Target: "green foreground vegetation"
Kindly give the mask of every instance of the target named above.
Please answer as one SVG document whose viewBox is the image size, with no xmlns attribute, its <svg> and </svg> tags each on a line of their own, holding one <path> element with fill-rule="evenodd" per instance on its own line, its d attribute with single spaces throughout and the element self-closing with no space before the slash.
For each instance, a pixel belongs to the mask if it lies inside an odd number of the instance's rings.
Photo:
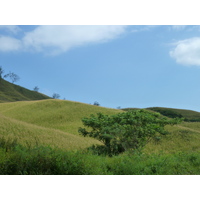
<svg viewBox="0 0 200 200">
<path fill-rule="evenodd" d="M 0 140 L 0 174 L 15 175 L 183 175 L 187 174 L 190 175 L 199 174 L 200 170 L 200 152 L 179 152 L 172 154 L 150 154 L 124 153 L 124 154 L 112 157 L 99 156 L 95 155 L 88 151 L 65 151 L 58 149 L 53 149 L 49 147 L 37 146 L 33 148 L 28 148 L 17 144 L 16 141 L 1 139 Z"/>
</svg>

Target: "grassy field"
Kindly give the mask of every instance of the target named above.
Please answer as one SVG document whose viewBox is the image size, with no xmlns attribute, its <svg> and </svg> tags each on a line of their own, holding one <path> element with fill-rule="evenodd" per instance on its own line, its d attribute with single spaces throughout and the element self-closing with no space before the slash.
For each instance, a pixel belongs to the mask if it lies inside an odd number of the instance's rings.
<svg viewBox="0 0 200 200">
<path fill-rule="evenodd" d="M 63 149 L 77 149 L 89 147 L 93 144 L 100 144 L 100 142 L 91 138 L 84 138 L 78 134 L 78 129 L 82 124 L 81 119 L 86 116 L 100 112 L 107 114 L 114 114 L 121 111 L 119 110 L 111 109 L 75 102 L 60 100 L 42 100 L 38 101 L 24 101 L 8 103 L 0 103 L 0 116 L 1 122 L 0 131 L 1 135 L 7 138 L 18 139 L 19 144 L 36 144 L 36 142 L 42 145 L 49 145 L 52 147 L 57 147 Z"/>
<path fill-rule="evenodd" d="M 94 144 L 102 144 L 94 139 L 82 136 L 78 134 L 78 128 L 83 126 L 81 119 L 99 112 L 110 115 L 125 111 L 117 109 L 112 109 L 76 102 L 51 99 L 45 100 L 9 102 L 7 103 L 0 103 L 0 174 L 200 174 L 200 122 L 183 122 L 179 125 L 166 127 L 170 134 L 156 141 L 152 141 L 146 145 L 141 155 L 131 155 L 127 153 L 111 158 L 98 156 L 84 150 Z M 12 147 L 14 143 L 8 141 L 14 141 L 17 140 L 17 144 L 21 146 Z"/>
<path fill-rule="evenodd" d="M 74 134 L 78 134 L 78 127 L 82 125 L 81 119 L 84 117 L 89 116 L 96 113 L 101 112 L 105 114 L 114 114 L 122 111 L 114 109 L 105 108 L 77 102 L 60 100 L 43 100 L 39 101 L 32 101 L 22 102 L 6 103 L 0 104 L 0 113 L 8 117 L 15 119 L 32 124 L 48 128 L 52 128 Z"/>
<path fill-rule="evenodd" d="M 60 100 L 54 100 L 27 101 L 6 103 L 0 103 L 0 111 L 1 125 L 0 130 L 2 135 L 6 137 L 17 138 L 21 144 L 25 144 L 27 142 L 32 143 L 38 142 L 43 145 L 55 146 L 66 149 L 71 149 L 84 148 L 100 142 L 91 138 L 85 138 L 79 135 L 78 128 L 82 126 L 82 118 L 101 112 L 105 114 L 115 114 L 123 111 L 115 109 L 112 109 L 76 102 Z M 180 151 L 193 151 L 200 150 L 200 122 L 184 122 L 177 126 L 167 126 L 166 129 L 171 133 L 159 141 L 152 141 L 146 146 L 144 152 L 149 153 L 160 153 L 158 152 L 172 153 Z"/>
</svg>

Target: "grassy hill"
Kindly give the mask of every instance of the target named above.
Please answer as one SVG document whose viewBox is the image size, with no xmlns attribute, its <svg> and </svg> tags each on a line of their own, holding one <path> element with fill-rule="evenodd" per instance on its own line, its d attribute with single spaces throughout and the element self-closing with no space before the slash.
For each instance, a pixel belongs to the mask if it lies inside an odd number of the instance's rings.
<svg viewBox="0 0 200 200">
<path fill-rule="evenodd" d="M 112 158 L 97 156 L 82 150 L 95 144 L 102 144 L 93 138 L 84 137 L 78 134 L 78 127 L 82 126 L 81 118 L 100 112 L 107 114 L 114 114 L 125 111 L 117 109 L 111 109 L 77 102 L 51 99 L 46 100 L 24 101 L 0 103 L 0 174 L 199 174 L 200 166 L 200 122 L 184 122 L 176 126 L 167 126 L 166 129 L 171 133 L 160 140 L 152 141 L 146 145 L 141 155 L 130 154 L 126 153 Z M 13 141 L 17 138 L 17 143 L 24 146 L 14 148 Z M 51 150 L 46 147 L 51 147 Z"/>
<path fill-rule="evenodd" d="M 59 100 L 49 99 L 51 100 L 29 101 L 24 101 L 4 103 L 0 103 L 0 120 L 1 118 L 0 134 L 7 138 L 17 138 L 20 143 L 23 144 L 29 143 L 34 144 L 37 142 L 43 145 L 45 144 L 54 147 L 56 146 L 63 149 L 75 149 L 88 147 L 94 144 L 100 144 L 100 142 L 91 138 L 84 138 L 78 134 L 78 128 L 82 126 L 82 118 L 96 113 L 101 112 L 105 114 L 114 114 L 121 111 L 120 110 L 110 109 L 92 105 L 69 101 Z"/>
<path fill-rule="evenodd" d="M 161 107 L 150 107 L 145 109 L 153 111 L 156 112 L 158 112 L 163 115 L 168 117 L 173 118 L 179 117 L 180 118 L 184 118 L 184 121 L 191 122 L 200 122 L 200 112 L 190 110 L 182 109 L 169 108 Z M 137 108 L 123 108 L 125 109 L 121 109 L 125 111 L 139 109 Z"/>
<path fill-rule="evenodd" d="M 185 121 L 194 122 L 200 122 L 200 112 L 192 111 L 193 110 L 179 109 L 171 108 L 155 107 L 149 107 L 151 108 L 147 108 L 147 109 L 161 113 L 161 114 L 166 116 L 169 117 L 181 117 L 185 118 Z"/>
<path fill-rule="evenodd" d="M 50 99 L 51 100 L 28 101 L 24 101 L 4 103 L 0 103 L 0 116 L 1 122 L 0 131 L 1 135 L 7 138 L 17 138 L 21 144 L 36 144 L 36 142 L 43 145 L 49 145 L 52 147 L 58 147 L 62 149 L 76 149 L 88 147 L 94 144 L 100 144 L 98 141 L 91 138 L 83 137 L 78 134 L 78 128 L 82 126 L 82 118 L 101 112 L 105 114 L 115 114 L 123 111 L 115 109 L 111 109 L 77 102 L 60 100 Z M 150 142 L 145 148 L 144 152 L 148 153 L 157 153 L 161 151 L 167 153 L 173 153 L 179 151 L 193 151 L 200 150 L 200 123 L 196 122 L 195 123 L 183 122 L 182 124 L 173 127 L 169 126 L 167 128 L 171 134 L 161 140 L 156 142 L 154 141 Z"/>
<path fill-rule="evenodd" d="M 3 79 L 1 79 L 0 82 L 0 103 L 3 102 L 8 102 L 21 101 L 38 100 L 45 99 L 49 99 L 51 98 L 47 96 L 38 92 L 32 91 L 25 88 L 11 83 Z"/>
</svg>

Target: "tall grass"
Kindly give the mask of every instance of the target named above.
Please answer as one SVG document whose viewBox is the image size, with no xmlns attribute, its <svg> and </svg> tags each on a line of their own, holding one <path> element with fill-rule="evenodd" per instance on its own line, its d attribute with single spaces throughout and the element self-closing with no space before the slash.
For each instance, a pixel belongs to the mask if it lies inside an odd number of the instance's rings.
<svg viewBox="0 0 200 200">
<path fill-rule="evenodd" d="M 49 146 L 53 148 L 58 148 L 68 150 L 84 148 L 86 148 L 94 144 L 102 144 L 99 142 L 91 138 L 85 138 L 81 136 L 72 134 L 58 130 L 39 126 L 20 121 L 7 117 L 0 115 L 0 136 L 2 136 L 8 139 L 17 139 L 19 144 L 27 146 L 27 145 L 32 146 L 37 145 L 35 144 Z"/>
<path fill-rule="evenodd" d="M 29 148 L 16 144 L 15 141 L 10 141 L 0 138 L 0 174 L 3 175 L 192 175 L 192 174 L 196 175 L 200 174 L 200 152 L 193 152 L 169 154 L 134 154 L 126 153 L 112 158 L 94 155 L 86 151 L 65 151 L 43 146 L 37 146 Z"/>
<path fill-rule="evenodd" d="M 58 147 L 62 149 L 75 149 L 86 148 L 95 144 L 101 144 L 98 141 L 91 138 L 85 138 L 79 135 L 78 134 L 78 128 L 82 126 L 82 118 L 98 112 L 101 112 L 105 114 L 114 114 L 123 111 L 105 108 L 76 102 L 57 100 L 42 100 L 40 101 L 29 101 L 23 102 L 1 103 L 0 106 L 0 117 L 1 121 L 0 130 L 0 134 L 8 138 L 17 138 L 20 144 L 24 145 L 28 142 L 34 145 L 37 141 L 41 145 L 49 145 L 52 147 Z M 150 142 L 145 148 L 143 152 L 150 153 L 158 153 L 162 152 L 169 153 L 173 153 L 183 151 L 196 151 L 200 150 L 200 129 L 200 123 L 191 123 L 185 122 L 180 125 L 171 127 L 171 125 L 165 128 L 172 134 L 170 134 L 160 140 Z"/>
<path fill-rule="evenodd" d="M 105 114 L 114 114 L 122 111 L 114 109 L 110 109 L 76 102 L 59 100 L 42 100 L 40 101 L 22 102 L 6 103 L 0 104 L 0 113 L 6 116 L 22 121 L 47 128 L 51 128 L 63 131 L 74 134 L 78 134 L 78 127 L 82 126 L 82 122 L 81 119 L 92 114 L 96 114 L 97 112 L 101 112 Z"/>
</svg>

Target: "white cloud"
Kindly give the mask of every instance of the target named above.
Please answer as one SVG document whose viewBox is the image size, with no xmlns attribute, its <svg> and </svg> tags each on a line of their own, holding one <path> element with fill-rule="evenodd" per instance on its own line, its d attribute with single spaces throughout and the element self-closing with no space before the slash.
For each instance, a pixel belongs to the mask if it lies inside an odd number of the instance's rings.
<svg viewBox="0 0 200 200">
<path fill-rule="evenodd" d="M 160 25 L 137 25 L 133 27 L 135 28 L 130 31 L 132 32 L 136 32 L 149 31 L 153 29 L 158 27 Z"/>
<path fill-rule="evenodd" d="M 18 40 L 14 38 L 5 36 L 0 36 L 0 51 L 7 52 L 12 51 L 16 51 L 21 49 L 21 42 Z"/>
<path fill-rule="evenodd" d="M 185 29 L 186 29 L 187 25 L 172 25 L 171 28 L 172 30 L 181 31 Z"/>
<path fill-rule="evenodd" d="M 200 37 L 194 37 L 196 38 L 192 38 L 180 41 L 174 44 L 175 46 L 175 48 L 171 51 L 170 52 L 170 56 L 175 59 L 177 63 L 184 65 L 188 65 L 189 66 L 191 65 L 196 66 L 200 66 Z"/>
<path fill-rule="evenodd" d="M 28 51 L 33 50 L 49 54 L 56 54 L 68 51 L 72 48 L 79 46 L 86 45 L 94 43 L 99 43 L 106 42 L 110 40 L 114 39 L 125 32 L 126 26 L 112 26 L 108 25 L 88 26 L 62 26 L 56 25 L 54 26 L 50 25 L 45 26 L 39 26 L 32 31 L 25 33 L 25 35 L 20 41 L 21 45 L 22 45 L 24 50 Z M 0 43 L 0 47 L 3 41 L 3 37 Z M 18 50 L 16 47 L 12 50 Z M 3 50 L 3 46 L 2 48 L 0 50 Z M 6 48 L 11 50 L 11 48 Z M 17 40 L 13 38 L 13 40 Z"/>
</svg>

